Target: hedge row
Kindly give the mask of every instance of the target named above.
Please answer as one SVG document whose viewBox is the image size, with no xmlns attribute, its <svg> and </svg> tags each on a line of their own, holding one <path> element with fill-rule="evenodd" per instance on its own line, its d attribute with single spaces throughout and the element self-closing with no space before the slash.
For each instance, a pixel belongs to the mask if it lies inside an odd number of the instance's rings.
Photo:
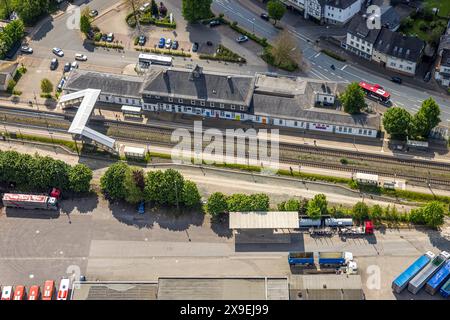
<svg viewBox="0 0 450 320">
<path fill-rule="evenodd" d="M 185 53 L 184 51 L 178 50 L 171 50 L 161 49 L 149 48 L 145 48 L 135 47 L 135 49 L 136 51 L 147 52 L 159 54 L 163 54 L 175 56 L 186 57 L 191 57 L 191 54 L 189 53 Z"/>
<path fill-rule="evenodd" d="M 327 49 L 322 49 L 321 52 L 339 61 L 345 62 L 347 60 L 334 52 Z"/>
<path fill-rule="evenodd" d="M 240 56 L 229 49 L 222 45 L 219 45 L 216 53 L 214 54 L 200 54 L 199 57 L 201 59 L 206 59 L 220 61 L 224 61 L 238 63 L 246 63 L 246 59 Z"/>
<path fill-rule="evenodd" d="M 99 41 L 94 41 L 94 45 L 98 47 L 110 48 L 111 49 L 118 49 L 123 50 L 124 48 L 124 46 L 119 44 L 110 43 Z"/>
</svg>

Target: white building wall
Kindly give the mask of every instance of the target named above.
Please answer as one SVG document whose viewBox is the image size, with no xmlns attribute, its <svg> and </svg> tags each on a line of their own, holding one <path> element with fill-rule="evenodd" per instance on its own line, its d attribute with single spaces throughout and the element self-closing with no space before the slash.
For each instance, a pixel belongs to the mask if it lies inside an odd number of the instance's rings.
<svg viewBox="0 0 450 320">
<path fill-rule="evenodd" d="M 404 73 L 411 75 L 414 75 L 416 70 L 416 63 L 414 62 L 398 58 L 391 56 L 387 56 L 387 58 L 386 67 L 390 69 Z"/>
<path fill-rule="evenodd" d="M 324 15 L 327 22 L 329 23 L 344 24 L 348 21 L 356 14 L 360 11 L 362 2 L 360 1 L 362 0 L 358 0 L 353 3 L 353 4 L 346 8 L 345 9 L 341 9 L 333 6 L 329 4 L 325 5 Z"/>
<path fill-rule="evenodd" d="M 346 45 L 347 49 L 355 53 L 368 59 L 371 59 L 373 52 L 373 44 L 370 43 L 360 38 L 349 33 L 347 33 L 346 41 Z"/>
</svg>

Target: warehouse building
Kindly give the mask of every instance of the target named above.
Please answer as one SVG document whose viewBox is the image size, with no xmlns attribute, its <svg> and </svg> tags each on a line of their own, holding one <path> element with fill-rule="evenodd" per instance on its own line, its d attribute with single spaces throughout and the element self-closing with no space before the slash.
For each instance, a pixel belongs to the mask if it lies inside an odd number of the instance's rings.
<svg viewBox="0 0 450 320">
<path fill-rule="evenodd" d="M 191 69 L 156 67 L 151 67 L 145 77 L 108 74 L 76 69 L 72 71 L 64 87 L 64 93 L 71 93 L 86 89 L 97 89 L 102 90 L 98 101 L 118 105 L 119 110 L 123 105 L 141 107 L 144 112 L 167 112 L 194 115 L 202 117 L 254 122 L 273 126 L 293 128 L 304 131 L 309 130 L 338 134 L 370 137 L 375 138 L 379 132 L 380 118 L 375 114 L 350 115 L 341 111 L 337 97 L 347 86 L 343 83 L 329 82 L 318 80 L 295 77 L 266 75 L 258 74 L 254 76 L 228 74 L 203 70 L 202 67 L 196 66 Z"/>
</svg>

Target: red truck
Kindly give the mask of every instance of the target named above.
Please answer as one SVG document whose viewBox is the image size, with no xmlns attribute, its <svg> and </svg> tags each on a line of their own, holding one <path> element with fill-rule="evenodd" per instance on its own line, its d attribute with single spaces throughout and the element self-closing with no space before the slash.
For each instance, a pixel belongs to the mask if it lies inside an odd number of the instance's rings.
<svg viewBox="0 0 450 320">
<path fill-rule="evenodd" d="M 17 194 L 11 193 L 4 193 L 2 200 L 4 206 L 9 207 L 27 209 L 39 209 L 58 210 L 58 201 L 61 196 L 61 192 L 58 188 L 53 188 L 48 195 Z"/>
<path fill-rule="evenodd" d="M 339 228 L 339 233 L 342 235 L 346 235 L 350 236 L 355 235 L 355 236 L 360 235 L 371 235 L 374 233 L 374 229 L 373 222 L 369 220 L 368 220 L 364 222 L 363 226 L 343 227 Z"/>
</svg>

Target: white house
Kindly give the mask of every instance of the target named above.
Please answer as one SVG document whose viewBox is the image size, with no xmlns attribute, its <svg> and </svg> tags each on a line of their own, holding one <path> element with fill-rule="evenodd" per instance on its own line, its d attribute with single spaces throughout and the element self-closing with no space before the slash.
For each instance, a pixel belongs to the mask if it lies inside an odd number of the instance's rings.
<svg viewBox="0 0 450 320">
<path fill-rule="evenodd" d="M 347 31 L 346 42 L 342 46 L 353 53 L 368 60 L 372 59 L 373 48 L 376 41 L 380 32 L 380 29 L 369 29 L 367 23 L 367 18 L 363 16 L 357 15 L 352 20 L 349 26 Z"/>
<path fill-rule="evenodd" d="M 450 49 L 443 49 L 442 52 L 440 62 L 436 67 L 436 69 L 435 76 L 436 80 L 440 81 L 443 86 L 445 86 L 449 87 L 450 85 Z"/>
<path fill-rule="evenodd" d="M 346 23 L 361 10 L 362 0 L 329 0 L 325 5 L 324 14 L 324 18 L 326 23 L 333 24 L 344 24 Z"/>
</svg>

